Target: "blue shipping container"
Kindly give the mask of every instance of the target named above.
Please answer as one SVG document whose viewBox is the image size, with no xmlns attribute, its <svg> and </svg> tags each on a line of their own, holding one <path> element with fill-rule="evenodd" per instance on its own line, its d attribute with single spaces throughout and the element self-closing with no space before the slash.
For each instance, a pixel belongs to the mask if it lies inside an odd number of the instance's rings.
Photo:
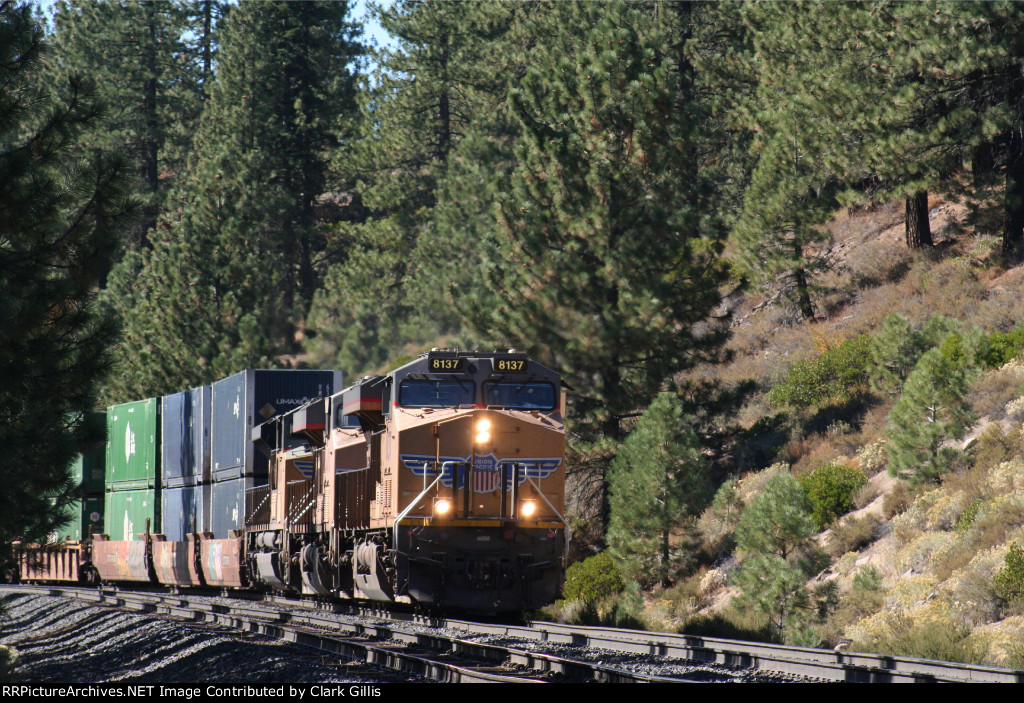
<svg viewBox="0 0 1024 703">
<path fill-rule="evenodd" d="M 267 484 L 266 477 L 247 476 L 229 480 L 214 482 L 212 486 L 212 502 L 210 516 L 210 527 L 215 539 L 228 539 L 230 530 L 242 530 L 244 526 L 246 507 L 246 491 L 254 487 Z"/>
<path fill-rule="evenodd" d="M 251 438 L 252 428 L 276 416 L 294 409 L 316 398 L 327 397 L 343 387 L 341 371 L 297 370 L 247 370 L 216 382 L 212 385 L 212 477 L 215 482 L 247 476 L 267 477 L 269 463 L 266 457 L 254 449 Z"/>
<path fill-rule="evenodd" d="M 203 497 L 204 486 L 199 485 L 170 488 L 164 488 L 161 494 L 162 506 L 162 532 L 168 541 L 186 541 L 188 533 L 203 531 L 202 517 Z"/>
<path fill-rule="evenodd" d="M 212 390 L 208 385 L 162 397 L 162 460 L 164 485 L 172 487 L 193 485 L 210 480 L 210 414 Z"/>
</svg>

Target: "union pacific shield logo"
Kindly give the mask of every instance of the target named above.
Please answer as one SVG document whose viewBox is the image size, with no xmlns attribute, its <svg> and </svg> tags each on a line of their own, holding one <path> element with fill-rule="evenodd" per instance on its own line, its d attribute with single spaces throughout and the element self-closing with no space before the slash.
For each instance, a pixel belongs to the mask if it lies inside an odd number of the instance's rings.
<svg viewBox="0 0 1024 703">
<path fill-rule="evenodd" d="M 540 480 L 549 477 L 562 463 L 562 457 L 550 457 L 496 458 L 493 453 L 485 455 L 476 454 L 473 458 L 473 490 L 477 493 L 489 493 L 500 489 L 503 470 L 506 478 L 506 486 L 512 488 L 515 464 L 519 466 L 519 484 L 525 483 L 527 479 Z M 457 477 L 457 485 L 460 490 L 464 488 L 470 468 L 470 457 L 442 456 L 436 468 L 434 455 L 401 454 L 400 458 L 404 465 L 418 477 L 436 478 L 438 472 L 443 467 L 444 473 L 440 481 L 443 486 L 450 488 L 453 484 L 453 477 Z"/>
<path fill-rule="evenodd" d="M 498 489 L 500 484 L 500 471 L 497 459 L 492 454 L 486 455 L 480 455 L 478 454 L 474 456 L 473 478 L 473 490 L 477 493 L 489 493 Z"/>
</svg>

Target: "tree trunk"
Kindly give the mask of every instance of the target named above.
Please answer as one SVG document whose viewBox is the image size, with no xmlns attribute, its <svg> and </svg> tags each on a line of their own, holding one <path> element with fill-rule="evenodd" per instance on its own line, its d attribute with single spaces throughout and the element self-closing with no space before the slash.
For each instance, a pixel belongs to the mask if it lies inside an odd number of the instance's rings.
<svg viewBox="0 0 1024 703">
<path fill-rule="evenodd" d="M 662 585 L 666 588 L 670 587 L 671 583 L 669 577 L 670 549 L 669 539 L 670 535 L 670 531 L 666 528 L 662 533 L 662 560 L 661 575 Z"/>
<path fill-rule="evenodd" d="M 1021 246 L 1024 241 L 1024 136 L 1019 125 L 1011 131 L 1007 143 L 1007 161 L 1005 181 L 1003 238 L 1002 249 L 1004 256 L 1011 258 L 1019 257 L 1021 253 Z"/>
<path fill-rule="evenodd" d="M 930 228 L 928 198 L 927 190 L 922 190 L 905 199 L 906 216 L 905 225 L 905 237 L 908 248 L 913 249 L 921 249 L 933 246 L 932 234 Z"/>
<path fill-rule="evenodd" d="M 157 22 L 155 9 L 152 4 L 146 3 L 149 41 L 146 46 L 145 63 L 147 76 L 144 88 L 145 92 L 144 108 L 146 125 L 143 140 L 144 159 L 143 176 L 148 197 L 142 208 L 142 225 L 139 244 L 140 248 L 153 246 L 149 240 L 149 232 L 155 229 L 159 208 L 159 146 L 160 142 L 157 99 L 158 99 L 157 60 Z"/>
<path fill-rule="evenodd" d="M 607 464 L 603 467 L 602 474 L 601 502 L 599 516 L 601 531 L 601 535 L 607 535 L 608 527 L 610 523 L 610 487 L 608 473 L 611 465 Z M 603 385 L 602 393 L 607 397 L 608 393 L 615 394 L 619 392 L 619 386 L 621 382 L 621 376 L 618 365 L 618 359 L 616 354 L 611 361 L 608 367 L 601 374 Z M 626 434 L 623 430 L 620 417 L 614 415 L 607 418 L 602 424 L 603 435 L 613 440 L 617 445 L 624 441 Z"/>
<path fill-rule="evenodd" d="M 971 167 L 972 177 L 976 185 L 980 183 L 983 177 L 994 172 L 995 168 L 995 156 L 993 143 L 989 142 L 985 142 L 977 146 L 972 155 Z"/>
<path fill-rule="evenodd" d="M 806 272 L 802 267 L 796 269 L 794 273 L 794 279 L 796 283 L 797 290 L 798 304 L 803 318 L 807 320 L 813 320 L 815 316 L 809 293 L 809 287 Z"/>
<path fill-rule="evenodd" d="M 793 260 L 799 264 L 793 271 L 791 275 L 791 279 L 795 285 L 797 293 L 797 300 L 799 308 L 804 319 L 809 320 L 813 320 L 815 316 L 809 293 L 809 283 L 806 270 L 802 265 L 804 260 L 801 245 L 794 231 L 794 237 L 791 243 L 793 247 Z"/>
<path fill-rule="evenodd" d="M 211 75 L 212 69 L 212 26 L 213 0 L 206 0 L 203 5 L 203 23 L 202 50 L 203 64 L 202 81 L 200 89 L 201 101 L 205 103 L 207 95 L 207 83 Z"/>
</svg>

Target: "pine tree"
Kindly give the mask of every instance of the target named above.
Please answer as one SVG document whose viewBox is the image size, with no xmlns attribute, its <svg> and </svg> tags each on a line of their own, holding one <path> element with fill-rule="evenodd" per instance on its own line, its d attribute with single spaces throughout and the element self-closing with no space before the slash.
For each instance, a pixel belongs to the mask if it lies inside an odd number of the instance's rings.
<svg viewBox="0 0 1024 703">
<path fill-rule="evenodd" d="M 705 117 L 704 134 L 696 162 L 700 163 L 708 181 L 715 184 L 714 200 L 718 216 L 726 227 L 732 227 L 742 210 L 744 193 L 750 182 L 751 173 L 757 161 L 757 154 L 751 147 L 758 134 L 750 116 L 758 107 L 756 59 L 752 26 L 734 6 L 727 3 L 687 3 L 673 4 L 678 13 L 688 12 L 691 28 L 682 51 L 692 65 L 692 96 L 702 107 L 701 112 Z"/>
<path fill-rule="evenodd" d="M 296 323 L 305 313 L 322 272 L 316 256 L 326 247 L 315 216 L 315 199 L 326 189 L 326 154 L 336 143 L 336 131 L 353 103 L 350 64 L 356 52 L 344 2 L 272 3 L 247 3 L 232 9 L 224 29 L 217 74 L 196 140 L 198 160 L 171 198 L 178 208 L 159 223 L 153 250 L 125 259 L 112 276 L 106 300 L 124 322 L 120 372 L 111 382 L 110 396 L 117 399 L 165 392 L 230 374 L 244 367 L 278 363 L 279 355 L 293 351 Z"/>
<path fill-rule="evenodd" d="M 831 237 L 824 224 L 840 206 L 839 196 L 849 184 L 871 177 L 858 155 L 863 137 L 850 125 L 858 113 L 850 108 L 851 92 L 862 87 L 869 90 L 874 84 L 864 82 L 859 62 L 863 56 L 846 45 L 850 16 L 863 10 L 858 3 L 749 3 L 740 10 L 752 36 L 747 80 L 757 85 L 752 96 L 738 106 L 740 124 L 753 134 L 749 148 L 755 160 L 744 192 L 742 213 L 732 230 L 744 270 L 755 282 L 778 288 L 793 300 L 804 320 L 816 317 L 813 299 L 816 277 L 830 267 Z"/>
<path fill-rule="evenodd" d="M 515 147 L 516 165 L 509 182 L 499 188 L 495 231 L 481 277 L 483 292 L 463 291 L 456 303 L 481 337 L 523 348 L 563 371 L 575 391 L 570 424 L 581 470 L 601 483 L 618 443 L 625 439 L 628 419 L 639 414 L 668 378 L 703 361 L 719 360 L 727 330 L 713 319 L 726 269 L 719 259 L 718 231 L 703 188 L 694 178 L 690 150 L 701 122 L 697 105 L 688 112 L 678 110 L 677 55 L 666 53 L 670 23 L 636 5 L 556 4 L 549 19 L 560 31 L 543 49 L 544 56 L 510 95 L 510 104 L 523 132 Z"/>
<path fill-rule="evenodd" d="M 847 178 L 850 187 L 871 198 L 895 195 L 906 199 L 908 247 L 930 247 L 927 191 L 939 187 L 960 191 L 973 199 L 985 197 L 997 171 L 1003 171 L 1003 249 L 1009 255 L 1024 241 L 1024 144 L 1019 137 L 1024 113 L 1024 43 L 1020 40 L 1024 11 L 1016 2 L 979 3 L 945 2 L 919 3 L 883 2 L 878 3 L 834 3 L 827 6 L 837 29 L 828 35 L 835 66 L 843 67 L 833 83 L 835 103 L 846 107 L 845 131 L 858 147 L 847 152 L 857 178 Z M 964 189 L 952 177 L 971 163 L 974 180 Z"/>
<path fill-rule="evenodd" d="M 973 417 L 967 399 L 967 385 L 964 369 L 937 349 L 931 349 L 923 355 L 907 378 L 902 394 L 889 416 L 890 426 L 887 432 L 890 474 L 917 483 L 936 482 L 949 469 L 961 454 L 953 447 L 943 445 L 948 441 L 961 438 Z"/>
<path fill-rule="evenodd" d="M 890 76 L 899 71 L 908 77 L 894 94 L 892 104 L 912 104 L 916 109 L 898 137 L 911 146 L 906 152 L 914 158 L 895 160 L 924 166 L 919 171 L 945 177 L 979 154 L 995 150 L 1003 169 L 1003 253 L 1017 255 L 1024 239 L 1024 143 L 1020 138 L 1024 117 L 1024 47 L 1021 36 L 1024 27 L 1024 8 L 1013 2 L 973 3 L 946 2 L 919 7 L 897 2 L 880 7 L 879 19 L 899 28 L 902 41 L 888 43 L 889 61 L 880 65 Z"/>
<path fill-rule="evenodd" d="M 315 333 L 307 347 L 313 358 L 339 367 L 368 371 L 381 365 L 405 343 L 415 350 L 443 334 L 458 332 L 462 320 L 451 310 L 447 287 L 434 275 L 454 264 L 460 276 L 472 272 L 476 251 L 457 252 L 466 238 L 464 222 L 450 229 L 433 221 L 451 154 L 474 125 L 486 123 L 502 109 L 506 91 L 509 32 L 526 7 L 511 3 L 425 1 L 401 2 L 377 11 L 380 24 L 396 39 L 397 47 L 375 50 L 373 58 L 377 67 L 372 83 L 365 81 L 359 95 L 363 117 L 351 142 L 335 157 L 342 188 L 353 189 L 366 215 L 363 221 L 338 225 L 339 255 L 315 300 L 309 323 Z M 387 342 L 377 343 L 382 332 Z"/>
<path fill-rule="evenodd" d="M 908 376 L 925 352 L 940 346 L 950 335 L 961 332 L 961 325 L 957 320 L 940 315 L 933 316 L 920 330 L 914 330 L 910 322 L 902 315 L 894 314 L 885 317 L 879 331 L 872 337 L 870 345 L 872 384 L 875 390 L 890 395 L 898 394 Z"/>
<path fill-rule="evenodd" d="M 871 364 L 872 386 L 877 391 L 891 395 L 898 394 L 906 378 L 923 352 L 920 348 L 919 340 L 910 322 L 903 315 L 893 314 L 885 317 L 881 327 L 871 340 Z"/>
<path fill-rule="evenodd" d="M 95 286 L 100 272 L 105 268 L 130 211 L 118 164 L 100 153 L 76 160 L 75 140 L 98 117 L 97 105 L 85 82 L 73 79 L 48 95 L 41 94 L 43 30 L 32 18 L 31 4 L 0 1 L 0 349 L 0 440 L 4 449 L 0 462 L 0 568 L 10 565 L 12 540 L 41 542 L 68 517 L 65 512 L 78 495 L 70 473 L 75 453 L 102 428 L 87 427 L 86 415 L 94 407 L 96 385 L 109 364 L 108 351 L 114 331 L 99 320 L 94 306 Z"/>
<path fill-rule="evenodd" d="M 701 452 L 696 434 L 691 427 L 692 419 L 684 416 L 682 404 L 673 393 L 665 392 L 659 394 L 645 411 L 617 454 L 609 474 L 610 505 L 611 513 L 608 534 L 609 550 L 624 565 L 619 568 L 627 577 L 638 581 L 655 580 L 668 587 L 681 557 L 671 543 L 672 533 L 682 527 L 685 519 L 697 515 L 706 500 L 708 491 L 707 462 Z"/>
<path fill-rule="evenodd" d="M 98 99 L 106 106 L 104 112 L 78 143 L 81 150 L 123 151 L 137 173 L 135 194 L 142 204 L 142 217 L 126 243 L 129 248 L 148 246 L 147 233 L 155 227 L 157 217 L 170 188 L 184 172 L 202 106 L 201 47 L 189 47 L 185 37 L 193 34 L 209 44 L 216 27 L 212 24 L 205 32 L 188 21 L 191 3 L 147 0 L 62 0 L 54 6 L 54 46 L 48 80 L 57 81 L 69 74 L 88 75 L 95 82 Z M 212 0 L 205 2 L 212 19 L 218 12 Z"/>
<path fill-rule="evenodd" d="M 745 556 L 738 581 L 742 593 L 736 604 L 751 607 L 768 617 L 773 633 L 783 641 L 805 627 L 813 606 L 805 585 L 814 568 L 813 561 L 807 558 L 812 549 L 812 537 L 819 531 L 812 516 L 812 507 L 802 487 L 790 474 L 784 473 L 774 478 L 742 513 L 736 533 L 737 549 Z"/>
</svg>

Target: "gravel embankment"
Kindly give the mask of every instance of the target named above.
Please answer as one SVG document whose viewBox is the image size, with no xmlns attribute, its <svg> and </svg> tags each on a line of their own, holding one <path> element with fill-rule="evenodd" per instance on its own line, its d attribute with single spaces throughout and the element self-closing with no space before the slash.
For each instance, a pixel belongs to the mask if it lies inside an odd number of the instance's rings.
<svg viewBox="0 0 1024 703">
<path fill-rule="evenodd" d="M 2 597 L 7 607 L 7 618 L 0 621 L 0 644 L 16 647 L 19 654 L 17 674 L 25 682 L 221 683 L 240 682 L 251 684 L 290 683 L 380 683 L 399 680 L 380 670 L 339 660 L 335 657 L 315 655 L 269 639 L 214 627 L 185 623 L 96 606 L 56 597 L 16 594 Z"/>
</svg>

